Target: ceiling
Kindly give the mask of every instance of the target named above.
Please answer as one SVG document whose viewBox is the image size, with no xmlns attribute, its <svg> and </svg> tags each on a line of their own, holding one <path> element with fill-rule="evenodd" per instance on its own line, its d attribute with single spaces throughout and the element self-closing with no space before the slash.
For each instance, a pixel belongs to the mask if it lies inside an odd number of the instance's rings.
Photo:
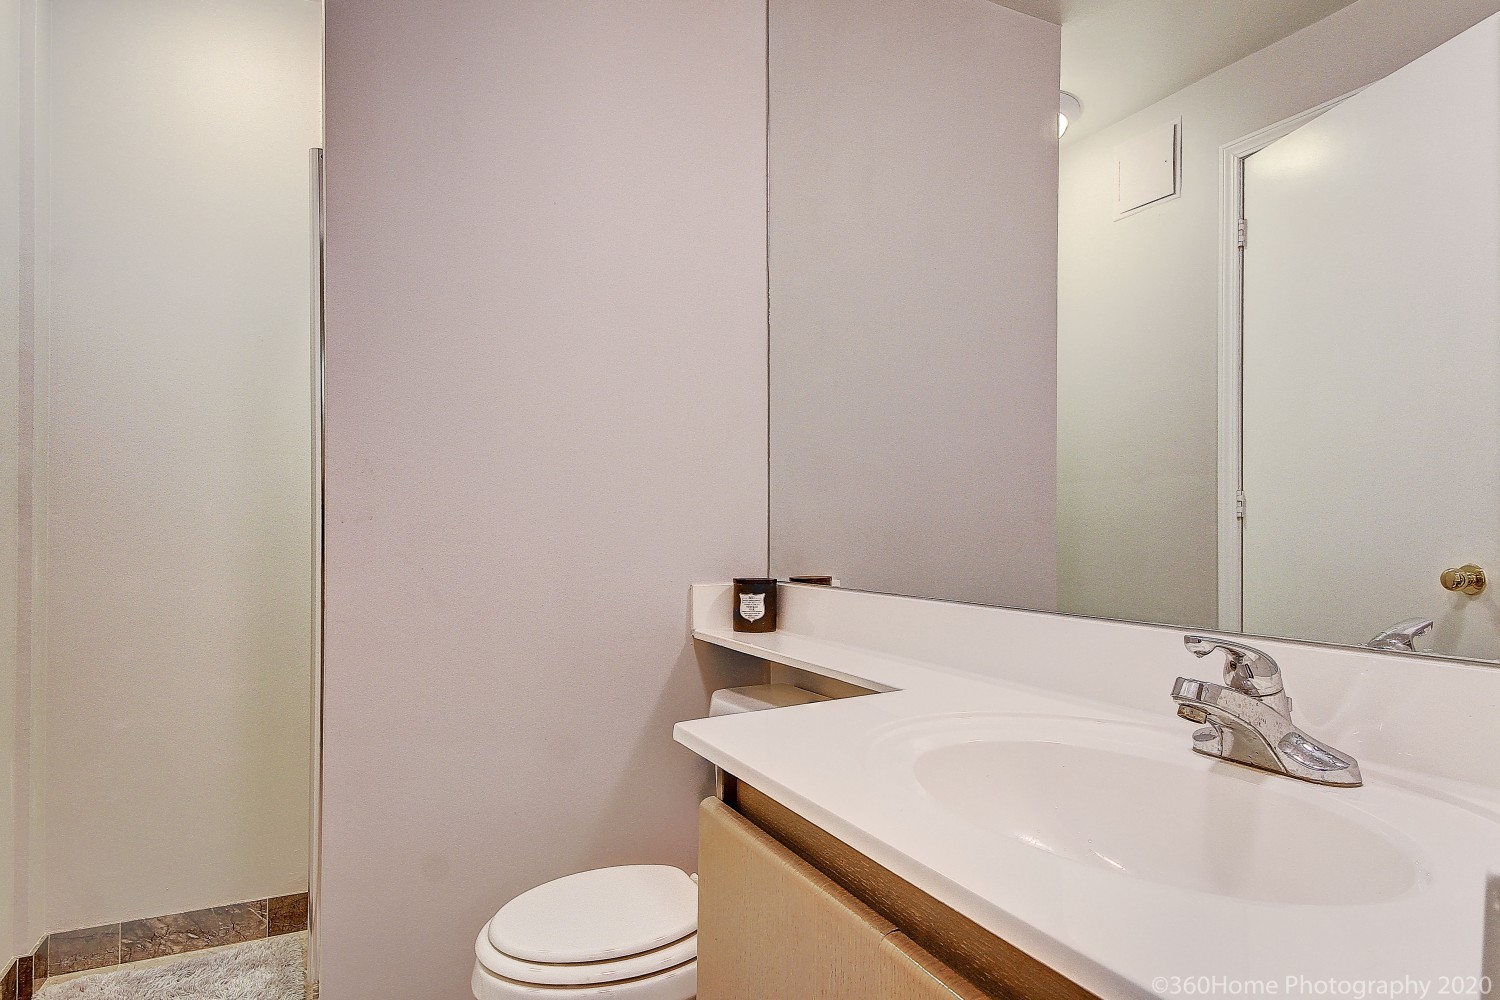
<svg viewBox="0 0 1500 1000">
<path fill-rule="evenodd" d="M 1105 127 L 1347 6 L 1353 0 L 998 0 L 1004 6 L 1063 25 L 1062 89 L 1077 95 L 1083 106 L 1083 116 L 1068 132 L 1070 141 Z"/>
</svg>

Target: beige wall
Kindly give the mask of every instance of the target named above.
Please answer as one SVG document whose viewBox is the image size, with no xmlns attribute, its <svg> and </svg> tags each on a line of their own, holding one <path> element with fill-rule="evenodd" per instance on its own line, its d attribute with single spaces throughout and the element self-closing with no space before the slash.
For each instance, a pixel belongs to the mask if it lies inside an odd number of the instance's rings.
<svg viewBox="0 0 1500 1000">
<path fill-rule="evenodd" d="M 15 800 L 21 789 L 19 765 L 25 762 L 17 725 L 19 615 L 18 600 L 19 543 L 18 506 L 19 500 L 20 328 L 20 55 L 21 5 L 19 0 L 6 0 L 0 4 L 0 429 L 0 529 L 0 966 L 19 951 L 24 934 L 24 903 L 16 897 L 25 881 L 17 878 L 17 866 L 24 863 L 16 823 L 26 815 Z"/>
<path fill-rule="evenodd" d="M 51 0 L 47 30 L 43 265 L 50 306 L 46 364 L 35 392 L 45 403 L 46 476 L 35 485 L 45 522 L 44 590 L 38 612 L 46 641 L 46 763 L 39 777 L 46 809 L 46 925 L 54 930 L 300 890 L 306 881 L 310 485 L 308 148 L 320 142 L 320 7 L 305 0 L 141 0 Z"/>
<path fill-rule="evenodd" d="M 708 690 L 732 679 L 688 641 L 688 584 L 764 570 L 766 556 L 765 63 L 763 0 L 448 0 L 418 5 L 396 0 L 328 0 L 327 615 L 321 984 L 324 1000 L 467 997 L 475 933 L 504 901 L 533 884 L 591 866 L 643 861 L 695 865 L 695 803 L 708 787 L 705 766 L 671 741 L 672 723 L 706 713 Z"/>
<path fill-rule="evenodd" d="M 771 565 L 778 575 L 832 574 L 856 588 L 1050 610 L 1055 602 L 1056 128 L 1060 28 L 983 0 L 885 0 L 875 8 L 857 0 L 806 0 L 772 5 L 770 141 L 771 423 Z"/>
<path fill-rule="evenodd" d="M 1379 79 L 1500 9 L 1496 0 L 1359 0 L 1353 5 L 1099 133 L 1064 145 L 1061 161 L 1058 378 L 1058 592 L 1061 611 L 1203 627 L 1217 625 L 1217 393 L 1219 224 L 1218 147 Z M 1183 197 L 1115 223 L 1112 196 L 1113 149 L 1125 138 L 1181 115 L 1184 129 Z"/>
</svg>

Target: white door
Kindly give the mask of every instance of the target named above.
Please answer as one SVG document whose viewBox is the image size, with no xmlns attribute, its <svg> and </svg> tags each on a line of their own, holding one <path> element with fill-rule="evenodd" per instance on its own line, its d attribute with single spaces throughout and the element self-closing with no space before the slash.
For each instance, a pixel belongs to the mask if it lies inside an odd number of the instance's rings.
<svg viewBox="0 0 1500 1000">
<path fill-rule="evenodd" d="M 1500 658 L 1500 18 L 1496 16 L 1246 159 L 1243 354 L 1243 630 L 1358 644 L 1402 618 L 1435 618 L 1437 626 L 1418 646 L 1456 655 Z M 1442 570 L 1473 561 L 1496 579 L 1479 598 L 1450 594 L 1438 585 Z"/>
</svg>

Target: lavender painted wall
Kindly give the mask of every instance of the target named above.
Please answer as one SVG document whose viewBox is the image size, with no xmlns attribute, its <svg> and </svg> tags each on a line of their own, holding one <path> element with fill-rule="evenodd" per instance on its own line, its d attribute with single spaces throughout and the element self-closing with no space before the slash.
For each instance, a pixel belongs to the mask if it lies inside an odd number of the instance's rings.
<svg viewBox="0 0 1500 1000">
<path fill-rule="evenodd" d="M 707 690 L 742 677 L 689 644 L 688 585 L 766 566 L 765 10 L 762 0 L 605 0 L 561 5 L 553 0 L 327 0 L 327 607 L 321 983 L 324 1000 L 467 997 L 474 933 L 505 899 L 537 882 L 590 866 L 632 862 L 695 863 L 694 803 L 707 788 L 705 767 L 670 740 L 673 722 L 705 714 Z"/>
<path fill-rule="evenodd" d="M 800 0 L 771 5 L 770 198 L 772 568 L 778 575 L 831 574 L 855 588 L 1040 609 L 1055 607 L 1056 307 L 1058 26 L 983 0 Z"/>
</svg>

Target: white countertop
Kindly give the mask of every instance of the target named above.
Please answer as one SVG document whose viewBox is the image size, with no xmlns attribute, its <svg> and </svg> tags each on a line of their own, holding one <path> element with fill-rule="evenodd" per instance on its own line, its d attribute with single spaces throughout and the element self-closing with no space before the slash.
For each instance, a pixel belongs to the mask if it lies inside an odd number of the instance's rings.
<svg viewBox="0 0 1500 1000">
<path fill-rule="evenodd" d="M 698 597 L 694 636 L 704 641 L 882 691 L 877 695 L 678 724 L 677 741 L 775 799 L 903 878 L 1101 996 L 1206 995 L 1349 996 L 1402 987 L 1413 996 L 1482 996 L 1479 975 L 1500 971 L 1500 797 L 1493 788 L 1364 759 L 1364 788 L 1332 789 L 1256 772 L 1191 753 L 1189 725 L 1176 719 L 1164 689 L 1156 712 L 1022 683 L 873 648 L 804 628 L 762 635 L 736 634 L 715 619 L 722 594 L 707 588 Z M 1263 902 L 1191 889 L 1079 862 L 971 823 L 931 798 L 910 770 L 894 763 L 889 747 L 915 725 L 937 730 L 998 724 L 1021 717 L 1046 717 L 1131 725 L 1182 766 L 1258 783 L 1256 794 L 1286 796 L 1381 830 L 1414 859 L 1416 884 L 1386 900 L 1349 905 Z M 1077 620 L 1053 615 L 1039 627 L 1068 630 Z M 1296 664 L 1283 655 L 1289 690 L 1297 697 Z M 1203 667 L 1183 662 L 1181 672 L 1204 677 Z M 1125 796 L 1142 811 L 1161 805 Z M 1298 857 L 1288 863 L 1319 864 L 1321 859 Z M 1487 907 L 1490 961 L 1485 965 Z"/>
</svg>

